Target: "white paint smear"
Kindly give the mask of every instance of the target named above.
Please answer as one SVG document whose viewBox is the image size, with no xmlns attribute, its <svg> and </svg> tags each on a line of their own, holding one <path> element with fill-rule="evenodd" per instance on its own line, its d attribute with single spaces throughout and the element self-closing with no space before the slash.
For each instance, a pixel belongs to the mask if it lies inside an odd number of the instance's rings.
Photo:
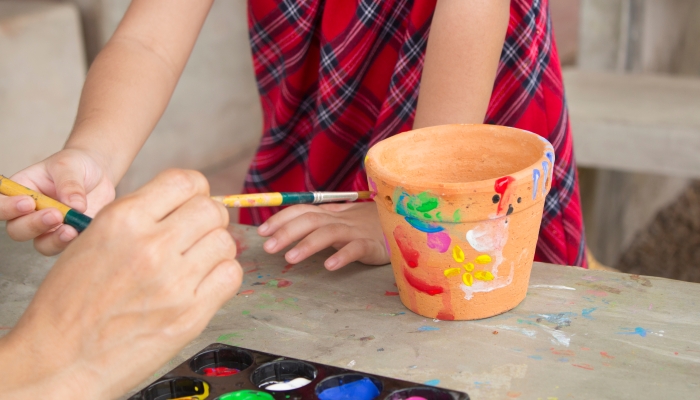
<svg viewBox="0 0 700 400">
<path fill-rule="evenodd" d="M 272 391 L 284 391 L 293 390 L 305 386 L 311 382 L 308 378 L 299 377 L 287 382 L 272 382 L 267 386 L 264 387 L 264 389 Z"/>
<path fill-rule="evenodd" d="M 472 286 L 468 286 L 463 283 L 459 286 L 465 294 L 465 299 L 469 300 L 473 298 L 474 293 L 483 293 L 488 292 L 505 287 L 511 284 L 514 276 L 515 262 L 511 262 L 509 274 L 507 277 L 497 276 L 497 268 L 494 267 L 495 272 L 492 272 L 495 278 L 491 281 L 486 281 L 474 280 Z M 528 253 L 528 249 L 523 249 L 517 261 L 520 264 L 522 257 L 526 257 Z"/>
<path fill-rule="evenodd" d="M 538 288 L 560 289 L 558 290 L 576 290 L 575 288 L 559 285 L 532 285 L 528 287 L 531 289 Z"/>
<path fill-rule="evenodd" d="M 541 324 L 538 324 L 539 327 L 552 336 L 552 343 L 562 345 L 569 348 L 570 342 L 570 337 L 564 331 L 556 330 Z"/>
<path fill-rule="evenodd" d="M 505 330 L 517 332 L 521 333 L 531 338 L 535 338 L 536 336 L 536 331 L 512 326 L 503 325 L 499 325 L 495 327 L 502 330 Z"/>
</svg>

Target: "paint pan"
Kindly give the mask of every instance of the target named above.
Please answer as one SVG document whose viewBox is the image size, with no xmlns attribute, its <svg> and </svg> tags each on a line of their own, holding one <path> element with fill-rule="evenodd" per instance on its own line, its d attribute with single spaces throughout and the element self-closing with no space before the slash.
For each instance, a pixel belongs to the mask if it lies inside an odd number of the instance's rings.
<svg viewBox="0 0 700 400">
<path fill-rule="evenodd" d="M 187 377 L 177 377 L 159 381 L 147 387 L 143 392 L 142 399 L 147 400 L 189 399 L 206 399 L 209 395 L 209 385 L 205 382 L 199 379 L 194 379 Z"/>
<path fill-rule="evenodd" d="M 216 349 L 197 354 L 190 363 L 190 368 L 195 372 L 202 375 L 219 377 L 224 376 L 233 375 L 251 366 L 253 362 L 253 357 L 249 352 L 241 349 Z"/>
<path fill-rule="evenodd" d="M 316 394 L 320 400 L 373 400 L 379 397 L 383 387 L 382 383 L 379 379 L 360 374 L 346 374 L 328 377 L 317 385 L 315 390 Z"/>
<path fill-rule="evenodd" d="M 271 391 L 287 391 L 297 389 L 307 385 L 316 377 L 317 373 L 316 369 L 309 364 L 301 361 L 293 360 L 284 360 L 280 361 L 276 361 L 264 364 L 257 368 L 253 373 L 251 377 L 253 384 L 259 388 Z"/>
<path fill-rule="evenodd" d="M 217 343 L 209 346 L 187 360 L 155 382 L 130 398 L 130 400 L 167 400 L 171 399 L 212 400 L 400 400 L 469 400 L 469 396 L 465 393 L 420 384 L 336 367 L 328 365 L 284 357 L 277 355 Z"/>
<path fill-rule="evenodd" d="M 393 392 L 385 400 L 454 400 L 450 393 L 447 393 L 440 389 L 434 388 L 426 388 L 415 387 L 411 388 L 403 389 Z"/>
</svg>

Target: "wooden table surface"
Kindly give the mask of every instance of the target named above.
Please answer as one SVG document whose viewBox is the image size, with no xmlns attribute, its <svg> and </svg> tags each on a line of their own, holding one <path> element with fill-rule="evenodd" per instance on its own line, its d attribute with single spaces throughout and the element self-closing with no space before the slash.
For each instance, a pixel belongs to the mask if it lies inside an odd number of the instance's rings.
<svg viewBox="0 0 700 400">
<path fill-rule="evenodd" d="M 700 399 L 700 284 L 535 263 L 527 298 L 511 312 L 485 320 L 448 322 L 429 319 L 411 313 L 399 301 L 390 267 L 349 266 L 331 274 L 321 266 L 327 252 L 295 266 L 288 266 L 281 256 L 269 256 L 261 248 L 262 241 L 250 227 L 230 226 L 240 245 L 240 260 L 245 272 L 241 292 L 218 312 L 204 332 L 158 372 L 150 381 L 170 370 L 212 342 L 221 342 L 267 352 L 464 391 L 474 399 Z M 38 255 L 29 244 L 13 243 L 2 230 L 0 237 L 0 327 L 4 333 L 15 324 L 55 259 Z"/>
</svg>

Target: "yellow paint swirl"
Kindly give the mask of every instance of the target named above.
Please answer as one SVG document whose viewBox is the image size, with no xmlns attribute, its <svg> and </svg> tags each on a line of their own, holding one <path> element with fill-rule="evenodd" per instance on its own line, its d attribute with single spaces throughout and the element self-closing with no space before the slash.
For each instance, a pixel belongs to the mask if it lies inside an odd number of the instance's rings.
<svg viewBox="0 0 700 400">
<path fill-rule="evenodd" d="M 444 270 L 444 276 L 447 277 L 454 276 L 460 273 L 460 269 L 458 268 L 451 268 Z"/>
<path fill-rule="evenodd" d="M 491 262 L 492 260 L 492 259 L 489 255 L 485 254 L 481 255 L 479 255 L 476 259 L 476 263 L 481 264 L 487 264 Z"/>
<path fill-rule="evenodd" d="M 476 271 L 474 275 L 476 279 L 484 281 L 490 281 L 494 279 L 494 277 L 492 273 L 488 271 Z"/>
<path fill-rule="evenodd" d="M 461 263 L 464 261 L 465 257 L 464 253 L 461 248 L 457 245 L 456 244 L 453 248 L 453 257 L 456 262 Z"/>
<path fill-rule="evenodd" d="M 472 286 L 473 282 L 473 276 L 469 273 L 464 273 L 462 276 L 462 280 L 465 285 L 468 286 Z"/>
</svg>

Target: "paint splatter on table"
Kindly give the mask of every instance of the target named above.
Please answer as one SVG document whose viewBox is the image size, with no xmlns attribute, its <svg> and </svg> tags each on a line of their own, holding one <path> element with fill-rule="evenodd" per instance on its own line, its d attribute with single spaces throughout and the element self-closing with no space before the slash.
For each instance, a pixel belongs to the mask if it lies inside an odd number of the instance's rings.
<svg viewBox="0 0 700 400">
<path fill-rule="evenodd" d="M 163 374 L 210 343 L 216 341 L 343 367 L 353 364 L 353 369 L 469 392 L 473 399 L 674 398 L 695 398 L 700 388 L 700 285 L 663 279 L 535 263 L 527 297 L 514 311 L 479 321 L 446 322 L 424 318 L 407 311 L 396 296 L 392 268 L 352 265 L 332 273 L 322 268 L 329 251 L 290 268 L 281 256 L 271 256 L 262 251 L 262 240 L 249 227 L 231 226 L 231 231 L 249 247 L 239 258 L 246 272 L 240 294 L 226 304 L 215 316 L 205 331 L 155 376 Z M 13 327 L 54 260 L 37 254 L 28 243 L 13 243 L 2 229 L 0 247 L 0 326 Z"/>
</svg>

